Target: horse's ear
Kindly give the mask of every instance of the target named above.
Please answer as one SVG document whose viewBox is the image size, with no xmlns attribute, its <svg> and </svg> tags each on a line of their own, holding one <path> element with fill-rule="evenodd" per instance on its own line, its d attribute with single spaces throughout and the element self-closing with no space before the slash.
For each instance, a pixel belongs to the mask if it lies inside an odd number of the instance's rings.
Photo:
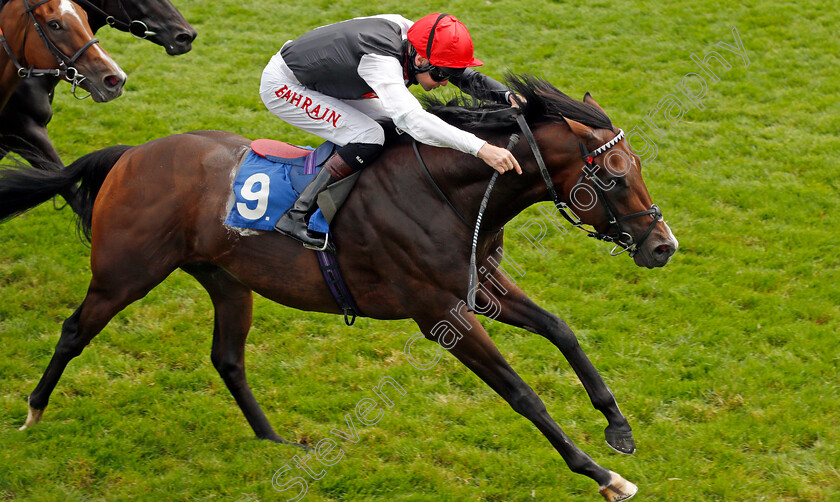
<svg viewBox="0 0 840 502">
<path fill-rule="evenodd" d="M 586 92 L 583 98 L 583 102 L 587 104 L 591 105 L 597 108 L 606 114 L 605 110 L 594 100 L 589 92 Z"/>
<path fill-rule="evenodd" d="M 565 117 L 563 117 L 564 120 L 578 138 L 583 139 L 593 138 L 595 135 L 593 129 L 581 123 Z"/>
</svg>

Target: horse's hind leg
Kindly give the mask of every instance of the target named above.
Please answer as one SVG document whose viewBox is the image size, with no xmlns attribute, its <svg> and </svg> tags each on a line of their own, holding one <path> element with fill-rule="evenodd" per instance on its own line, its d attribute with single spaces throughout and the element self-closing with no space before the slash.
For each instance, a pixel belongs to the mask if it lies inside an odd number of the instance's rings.
<svg viewBox="0 0 840 502">
<path fill-rule="evenodd" d="M 51 395 L 68 363 L 82 352 L 90 342 L 107 324 L 115 315 L 129 304 L 146 295 L 150 289 L 168 274 L 162 274 L 156 281 L 150 277 L 142 284 L 132 284 L 115 278 L 107 280 L 107 285 L 98 284 L 94 278 L 82 303 L 70 317 L 63 323 L 61 335 L 52 357 L 40 381 L 29 397 L 29 412 L 25 423 L 19 430 L 25 430 L 39 422 L 48 403 Z"/>
<path fill-rule="evenodd" d="M 486 281 L 481 285 L 501 303 L 501 309 L 493 319 L 534 332 L 546 338 L 557 347 L 568 361 L 586 390 L 595 409 L 601 411 L 607 419 L 609 424 L 605 431 L 606 441 L 609 446 L 622 454 L 633 454 L 636 448 L 630 425 L 620 410 L 614 396 L 580 346 L 576 337 L 567 324 L 561 319 L 538 306 L 519 289 L 499 268 L 495 270 L 492 281 Z M 483 295 L 478 295 L 480 302 Z"/>
<path fill-rule="evenodd" d="M 29 395 L 29 411 L 24 425 L 18 429 L 22 431 L 33 426 L 39 422 L 48 403 L 49 398 L 66 366 L 72 358 L 79 354 L 82 350 L 77 348 L 78 342 L 74 343 L 73 339 L 78 340 L 78 323 L 83 304 L 74 311 L 71 316 L 64 321 L 59 342 L 52 358 L 45 372 L 34 391 Z"/>
<path fill-rule="evenodd" d="M 250 289 L 243 285 L 222 269 L 208 264 L 189 264 L 181 268 L 195 277 L 209 293 L 215 309 L 214 329 L 211 356 L 212 362 L 242 411 L 258 438 L 286 444 L 296 444 L 285 441 L 275 432 L 256 400 L 247 382 L 244 362 L 245 344 L 252 320 L 252 294 Z"/>
</svg>

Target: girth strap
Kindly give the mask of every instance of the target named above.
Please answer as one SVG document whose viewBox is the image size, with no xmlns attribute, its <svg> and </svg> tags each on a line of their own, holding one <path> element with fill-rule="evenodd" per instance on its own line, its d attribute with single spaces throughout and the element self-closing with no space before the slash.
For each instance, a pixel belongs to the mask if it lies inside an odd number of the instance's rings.
<svg viewBox="0 0 840 502">
<path fill-rule="evenodd" d="M 359 308 L 353 298 L 340 271 L 335 254 L 329 251 L 318 251 L 316 253 L 320 269 L 327 285 L 337 305 L 344 315 L 345 323 L 349 326 L 353 325 L 357 316 L 363 316 Z"/>
</svg>

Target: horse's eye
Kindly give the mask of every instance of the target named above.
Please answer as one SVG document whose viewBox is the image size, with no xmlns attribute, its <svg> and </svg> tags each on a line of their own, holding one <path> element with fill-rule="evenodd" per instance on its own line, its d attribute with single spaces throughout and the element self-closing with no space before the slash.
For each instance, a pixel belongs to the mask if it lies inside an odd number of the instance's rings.
<svg viewBox="0 0 840 502">
<path fill-rule="evenodd" d="M 627 181 L 625 176 L 617 176 L 612 179 L 615 183 L 617 187 L 622 188 L 626 188 L 627 186 Z"/>
<path fill-rule="evenodd" d="M 62 28 L 61 24 L 57 21 L 53 20 L 48 22 L 48 26 L 54 31 L 60 31 Z"/>
</svg>

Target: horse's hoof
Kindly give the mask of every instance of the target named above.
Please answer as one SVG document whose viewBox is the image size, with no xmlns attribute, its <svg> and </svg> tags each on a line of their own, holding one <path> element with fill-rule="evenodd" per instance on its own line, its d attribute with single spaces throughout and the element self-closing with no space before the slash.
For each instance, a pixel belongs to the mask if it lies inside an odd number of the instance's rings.
<svg viewBox="0 0 840 502">
<path fill-rule="evenodd" d="M 611 478 L 608 484 L 599 487 L 599 493 L 609 502 L 618 502 L 630 499 L 637 493 L 638 489 L 636 485 L 628 481 L 616 473 L 611 471 L 610 470 Z"/>
<path fill-rule="evenodd" d="M 619 453 L 629 455 L 634 453 L 636 449 L 634 438 L 631 430 L 624 431 L 620 431 L 612 429 L 608 426 L 605 430 L 605 434 L 606 444 Z"/>
<path fill-rule="evenodd" d="M 287 444 L 298 447 L 307 452 L 314 452 L 315 450 L 316 449 L 308 444 L 290 442 Z"/>
<path fill-rule="evenodd" d="M 19 431 L 23 431 L 37 424 L 41 419 L 43 415 L 44 410 L 40 410 L 34 409 L 30 405 L 27 418 L 24 425 L 19 428 Z"/>
<path fill-rule="evenodd" d="M 280 444 L 292 446 L 300 448 L 308 452 L 314 451 L 313 447 L 307 444 L 303 443 L 298 443 L 284 440 L 284 439 L 277 435 L 272 436 L 260 438 Z"/>
</svg>

